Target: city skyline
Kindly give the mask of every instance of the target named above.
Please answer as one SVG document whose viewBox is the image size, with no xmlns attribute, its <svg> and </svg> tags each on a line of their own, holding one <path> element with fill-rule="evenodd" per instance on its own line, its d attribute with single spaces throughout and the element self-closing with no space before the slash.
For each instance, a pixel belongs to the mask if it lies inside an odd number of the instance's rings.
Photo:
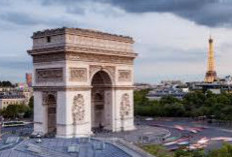
<svg viewBox="0 0 232 157">
<path fill-rule="evenodd" d="M 194 80 L 203 81 L 207 65 L 208 38 L 211 33 L 214 40 L 215 52 L 218 77 L 231 74 L 229 68 L 232 64 L 230 61 L 232 45 L 231 13 L 232 3 L 228 1 L 210 1 L 206 0 L 202 1 L 191 0 L 187 2 L 183 0 L 178 0 L 178 3 L 158 0 L 154 2 L 149 0 L 141 5 L 139 0 L 134 2 L 138 5 L 131 6 L 129 1 L 117 1 L 91 0 L 74 2 L 69 0 L 65 2 L 61 0 L 57 1 L 50 0 L 46 1 L 40 0 L 27 1 L 29 0 L 15 1 L 8 1 L 4 0 L 0 2 L 0 28 L 1 26 L 0 35 L 1 44 L 0 51 L 0 80 L 9 80 L 13 82 L 23 82 L 26 72 L 30 72 L 32 68 L 31 59 L 25 51 L 32 46 L 30 38 L 32 32 L 43 29 L 50 28 L 55 28 L 64 26 L 71 27 L 78 27 L 92 29 L 96 29 L 102 31 L 131 36 L 135 41 L 135 50 L 139 55 L 135 62 L 135 82 L 146 82 L 153 83 L 165 80 L 176 79 L 186 81 Z"/>
</svg>

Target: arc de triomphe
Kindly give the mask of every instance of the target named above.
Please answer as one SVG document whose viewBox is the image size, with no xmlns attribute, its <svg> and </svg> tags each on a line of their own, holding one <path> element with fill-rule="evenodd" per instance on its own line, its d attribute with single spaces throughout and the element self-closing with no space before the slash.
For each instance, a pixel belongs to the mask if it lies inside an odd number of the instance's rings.
<svg viewBox="0 0 232 157">
<path fill-rule="evenodd" d="M 61 28 L 35 32 L 32 37 L 33 41 L 33 49 L 27 51 L 33 58 L 34 71 L 33 74 L 34 98 L 34 133 L 55 133 L 57 137 L 78 137 L 91 135 L 95 128 L 102 128 L 114 131 L 130 130 L 134 130 L 134 118 L 133 114 L 134 110 L 133 101 L 133 62 L 137 54 L 133 52 L 133 39 L 129 37 L 114 35 L 97 31 L 75 28 Z"/>
</svg>

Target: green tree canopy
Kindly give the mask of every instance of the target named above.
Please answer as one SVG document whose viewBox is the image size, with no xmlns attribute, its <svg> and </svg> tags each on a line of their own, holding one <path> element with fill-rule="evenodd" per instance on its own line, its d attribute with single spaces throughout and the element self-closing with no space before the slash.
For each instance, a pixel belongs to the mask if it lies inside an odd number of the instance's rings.
<svg viewBox="0 0 232 157">
<path fill-rule="evenodd" d="M 13 84 L 9 81 L 0 81 L 0 87 L 13 87 Z"/>
</svg>

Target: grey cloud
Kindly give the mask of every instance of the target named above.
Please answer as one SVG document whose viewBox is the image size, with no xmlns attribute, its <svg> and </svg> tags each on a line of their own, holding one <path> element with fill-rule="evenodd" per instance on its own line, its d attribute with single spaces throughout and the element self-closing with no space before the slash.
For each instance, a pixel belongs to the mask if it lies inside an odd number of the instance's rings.
<svg viewBox="0 0 232 157">
<path fill-rule="evenodd" d="M 45 6 L 56 5 L 61 5 L 65 7 L 66 7 L 66 12 L 75 14 L 79 14 L 81 15 L 85 13 L 85 9 L 82 7 L 83 3 L 90 1 L 92 0 L 79 0 L 75 1 L 71 0 L 40 0 L 41 4 Z"/>
<path fill-rule="evenodd" d="M 119 16 L 119 14 L 115 12 L 112 8 L 106 8 L 93 6 L 95 5 L 92 3 L 98 2 L 100 4 L 105 3 L 104 1 L 100 0 L 79 0 L 75 1 L 71 0 L 42 0 L 41 3 L 41 4 L 46 6 L 55 5 L 61 5 L 65 7 L 67 13 L 75 14 L 80 15 L 84 15 L 86 12 L 86 10 L 91 10 L 91 11 L 96 13 L 103 14 L 106 16 Z"/>
<path fill-rule="evenodd" d="M 51 17 L 45 18 L 34 15 L 26 14 L 27 13 L 15 12 L 6 12 L 0 15 L 1 22 L 4 21 L 18 25 L 26 26 L 43 25 L 54 26 L 58 27 L 57 26 L 61 27 L 65 26 L 70 27 L 77 25 L 77 22 L 69 19 L 65 17 L 53 18 Z M 82 26 L 83 25 L 82 23 L 78 23 L 78 26 Z"/>
<path fill-rule="evenodd" d="M 76 14 L 84 14 L 85 13 L 85 9 L 84 9 L 80 7 L 70 7 L 65 10 L 69 13 Z"/>
<path fill-rule="evenodd" d="M 154 47 L 150 48 L 145 48 L 143 51 L 148 53 L 142 58 L 147 61 L 145 62 L 156 63 L 179 63 L 196 63 L 196 62 L 200 63 L 204 63 L 204 62 L 206 59 L 207 54 L 207 50 L 197 49 L 184 50 L 180 49 L 168 48 L 161 48 Z M 138 62 L 140 62 L 139 60 Z M 142 60 L 141 61 L 142 63 Z"/>
<path fill-rule="evenodd" d="M 120 7 L 124 9 L 129 12 L 136 13 L 155 12 L 172 13 L 185 18 L 193 21 L 199 24 L 204 25 L 211 27 L 224 26 L 232 26 L 232 1 L 226 0 L 145 0 L 147 1 L 135 0 L 133 2 L 133 6 L 130 0 L 111 0 L 111 3 Z M 106 0 L 102 0 L 105 1 L 106 3 Z"/>
<path fill-rule="evenodd" d="M 83 2 L 85 0 L 76 0 L 78 1 L 70 0 L 38 0 L 40 1 L 42 5 L 52 5 L 56 4 L 69 5 L 75 3 Z"/>
<path fill-rule="evenodd" d="M 36 18 L 29 15 L 23 13 L 11 12 L 6 12 L 8 13 L 4 13 L 0 15 L 0 18 L 3 20 L 14 23 L 20 25 L 35 25 L 39 23 L 40 21 L 39 22 Z"/>
<path fill-rule="evenodd" d="M 121 8 L 128 12 L 133 13 L 159 12 L 162 13 L 172 13 L 179 16 L 195 22 L 195 23 L 212 27 L 232 27 L 232 0 L 79 0 L 74 2 L 73 0 L 41 0 L 43 5 L 50 5 L 55 4 L 64 5 L 68 7 L 67 11 L 70 11 L 74 13 L 83 13 L 84 11 L 79 8 L 78 5 L 88 2 L 93 2 L 108 3 L 114 6 L 120 7 Z"/>
</svg>

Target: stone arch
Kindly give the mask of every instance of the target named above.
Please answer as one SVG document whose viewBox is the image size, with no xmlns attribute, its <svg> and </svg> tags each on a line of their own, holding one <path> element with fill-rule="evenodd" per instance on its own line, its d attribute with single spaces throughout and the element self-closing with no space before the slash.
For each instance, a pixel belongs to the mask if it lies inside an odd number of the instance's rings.
<svg viewBox="0 0 232 157">
<path fill-rule="evenodd" d="M 43 103 L 46 108 L 46 111 L 47 115 L 46 113 L 47 124 L 46 122 L 47 133 L 51 133 L 55 135 L 56 134 L 57 126 L 57 114 L 56 116 L 57 110 L 57 101 L 56 94 L 52 92 L 46 92 L 48 93 L 44 93 L 44 103 Z"/>
<path fill-rule="evenodd" d="M 104 70 L 99 70 L 101 71 L 97 71 L 96 74 L 95 72 L 91 80 L 91 85 L 97 85 L 97 84 L 101 85 L 105 84 L 103 85 L 108 85 L 112 86 L 112 78 L 111 78 L 109 73 Z"/>
<path fill-rule="evenodd" d="M 111 81 L 111 84 L 114 85 L 115 83 L 116 78 L 115 77 L 115 67 L 109 67 L 111 66 L 106 67 L 100 66 L 90 66 L 90 79 L 88 80 L 92 81 L 89 83 L 92 83 L 93 77 L 94 77 L 96 73 L 101 72 L 101 71 L 107 73 L 107 74 Z"/>
<path fill-rule="evenodd" d="M 101 127 L 105 129 L 110 129 L 112 124 L 111 125 L 112 120 L 111 119 L 112 115 L 108 113 L 112 113 L 112 99 L 111 95 L 112 91 L 112 81 L 108 72 L 101 70 L 96 72 L 95 72 L 93 76 L 92 75 L 91 83 L 92 87 L 91 94 L 91 101 L 92 127 L 94 131 L 101 128 Z"/>
<path fill-rule="evenodd" d="M 33 82 L 35 103 L 34 110 L 34 132 L 43 132 L 45 135 L 48 131 L 48 107 L 53 107 L 53 116 L 55 118 L 53 125 L 53 130 L 56 130 L 56 137 L 80 137 L 93 134 L 91 129 L 93 126 L 91 112 L 94 111 L 91 101 L 95 101 L 99 104 L 98 109 L 101 110 L 103 116 L 101 121 L 105 129 L 115 131 L 120 131 L 122 125 L 124 130 L 130 130 L 134 129 L 133 104 L 133 62 L 137 55 L 133 50 L 133 44 L 134 42 L 132 38 L 118 35 L 110 34 L 102 32 L 90 31 L 84 29 L 62 28 L 35 32 L 33 35 L 33 48 L 27 52 L 33 57 L 34 70 L 33 68 L 34 79 Z M 131 110 L 130 114 L 121 123 L 120 114 L 121 97 L 123 93 L 128 93 L 130 97 L 130 102 Z M 46 38 L 47 34 L 55 38 L 52 43 L 40 42 L 41 38 Z M 77 117 L 78 113 L 82 113 L 83 110 L 78 107 L 85 105 L 85 118 Z M 84 101 L 78 101 L 82 98 L 79 94 L 83 95 Z M 54 93 L 54 95 L 47 98 L 47 95 Z M 67 43 L 64 39 L 70 39 Z M 37 48 L 43 47 L 42 50 Z M 50 44 L 54 45 L 52 48 Z M 54 110 L 55 106 L 57 110 Z"/>
<path fill-rule="evenodd" d="M 49 101 L 52 101 L 50 100 L 54 99 L 52 100 L 56 102 L 57 100 L 57 96 L 56 92 L 43 92 L 42 95 L 43 103 L 41 103 L 45 106 L 48 105 Z"/>
</svg>

